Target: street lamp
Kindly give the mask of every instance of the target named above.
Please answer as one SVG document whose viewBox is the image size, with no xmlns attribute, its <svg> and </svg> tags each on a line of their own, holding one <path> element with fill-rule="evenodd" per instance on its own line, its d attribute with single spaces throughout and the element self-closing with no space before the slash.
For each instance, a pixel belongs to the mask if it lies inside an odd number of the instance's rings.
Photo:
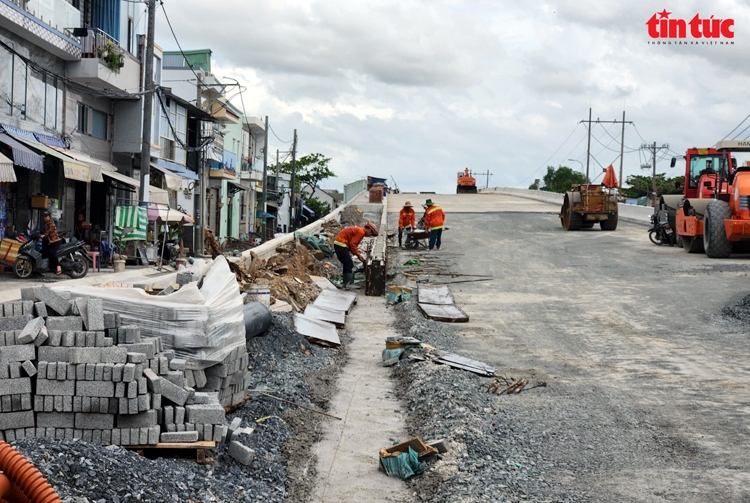
<svg viewBox="0 0 750 503">
<path fill-rule="evenodd" d="M 567 159 L 568 161 L 579 162 L 577 163 L 581 164 L 581 172 L 583 175 L 583 163 L 581 161 L 574 159 Z"/>
</svg>

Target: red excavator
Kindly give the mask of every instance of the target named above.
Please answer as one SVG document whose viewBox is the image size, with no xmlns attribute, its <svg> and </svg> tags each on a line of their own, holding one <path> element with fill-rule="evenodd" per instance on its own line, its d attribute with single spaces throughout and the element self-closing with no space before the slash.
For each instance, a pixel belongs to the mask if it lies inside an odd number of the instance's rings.
<svg viewBox="0 0 750 503">
<path fill-rule="evenodd" d="M 466 193 L 477 193 L 476 179 L 470 175 L 470 171 L 467 167 L 463 172 L 458 172 L 457 190 L 457 194 Z"/>
</svg>

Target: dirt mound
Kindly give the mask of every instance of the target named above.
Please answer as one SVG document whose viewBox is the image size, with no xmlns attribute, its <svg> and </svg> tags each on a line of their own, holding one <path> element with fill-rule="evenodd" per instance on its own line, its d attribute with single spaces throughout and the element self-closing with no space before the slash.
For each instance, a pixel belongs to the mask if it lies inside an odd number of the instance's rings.
<svg viewBox="0 0 750 503">
<path fill-rule="evenodd" d="M 363 226 L 366 222 L 361 210 L 355 205 L 349 205 L 344 208 L 339 215 L 339 219 L 343 227 L 350 226 Z"/>
</svg>

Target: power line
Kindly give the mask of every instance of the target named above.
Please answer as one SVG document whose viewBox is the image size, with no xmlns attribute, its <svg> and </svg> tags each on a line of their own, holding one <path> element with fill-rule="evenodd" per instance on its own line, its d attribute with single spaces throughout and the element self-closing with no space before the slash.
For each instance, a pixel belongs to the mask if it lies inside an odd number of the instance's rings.
<svg viewBox="0 0 750 503">
<path fill-rule="evenodd" d="M 161 5 L 164 15 L 169 27 L 175 41 L 183 57 L 186 64 L 190 69 L 195 76 L 199 84 L 201 81 L 197 74 L 188 60 L 179 42 L 173 29 L 170 21 L 166 12 L 163 1 L 159 4 Z"/>
<path fill-rule="evenodd" d="M 290 143 L 293 141 L 287 141 L 281 140 L 270 125 L 269 123 L 269 128 L 277 139 L 283 143 Z"/>
<path fill-rule="evenodd" d="M 530 179 L 539 171 L 543 168 L 547 166 L 547 164 L 564 145 L 576 131 L 580 125 L 578 122 L 575 127 L 568 136 L 545 162 L 538 168 L 528 177 L 522 181 L 519 185 L 523 185 Z"/>
<path fill-rule="evenodd" d="M 748 114 L 735 128 L 726 135 L 723 139 L 725 139 L 731 135 L 735 131 L 749 118 L 750 118 L 750 114 Z"/>
</svg>

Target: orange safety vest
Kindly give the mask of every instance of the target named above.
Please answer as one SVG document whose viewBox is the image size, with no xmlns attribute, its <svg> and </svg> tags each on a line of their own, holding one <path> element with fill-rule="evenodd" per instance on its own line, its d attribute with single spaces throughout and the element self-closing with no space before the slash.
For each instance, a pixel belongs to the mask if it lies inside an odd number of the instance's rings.
<svg viewBox="0 0 750 503">
<path fill-rule="evenodd" d="M 349 227 L 340 231 L 337 235 L 334 242 L 335 245 L 347 248 L 354 254 L 358 254 L 358 246 L 365 236 L 365 231 L 364 227 Z"/>
<path fill-rule="evenodd" d="M 401 208 L 399 216 L 399 229 L 410 228 L 415 227 L 415 213 L 413 209 Z"/>
<path fill-rule="evenodd" d="M 440 207 L 435 205 L 428 207 L 425 214 L 426 228 L 432 230 L 442 229 L 444 227 L 445 215 L 443 211 Z"/>
</svg>

